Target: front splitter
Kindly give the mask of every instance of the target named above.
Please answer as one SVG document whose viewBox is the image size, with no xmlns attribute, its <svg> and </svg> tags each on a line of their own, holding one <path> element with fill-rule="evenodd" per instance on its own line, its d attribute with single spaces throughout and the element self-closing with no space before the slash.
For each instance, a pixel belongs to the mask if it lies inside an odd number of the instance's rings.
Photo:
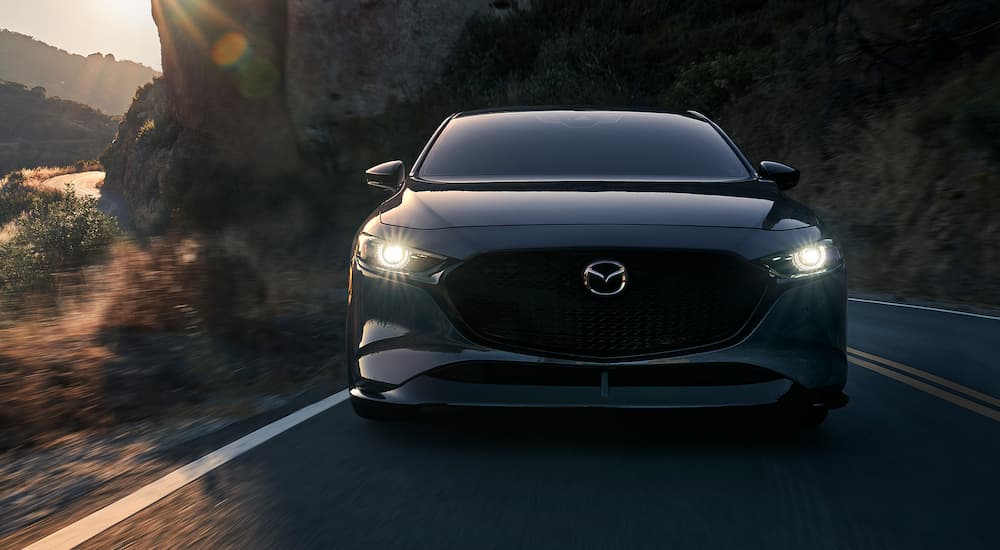
<svg viewBox="0 0 1000 550">
<path fill-rule="evenodd" d="M 413 379 L 402 386 L 382 393 L 368 393 L 356 387 L 350 390 L 353 397 L 395 404 L 433 406 L 444 405 L 498 407 L 598 407 L 621 408 L 703 408 L 753 406 L 774 404 L 791 390 L 793 383 L 787 378 L 758 383 L 728 386 L 674 386 L 670 387 L 594 386 L 549 386 L 482 384 L 445 380 L 424 376 Z"/>
</svg>

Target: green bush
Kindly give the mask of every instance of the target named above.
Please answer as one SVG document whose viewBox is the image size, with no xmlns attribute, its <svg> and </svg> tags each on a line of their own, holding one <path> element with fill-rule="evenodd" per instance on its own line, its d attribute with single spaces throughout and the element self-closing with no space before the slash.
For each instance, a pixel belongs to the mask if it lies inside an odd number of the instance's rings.
<svg viewBox="0 0 1000 550">
<path fill-rule="evenodd" d="M 530 10 L 519 11 L 504 17 L 483 16 L 470 19 L 444 67 L 443 88 L 451 103 L 460 109 L 525 104 L 542 105 L 565 104 L 664 106 L 676 109 L 696 108 L 715 113 L 765 80 L 775 78 L 795 88 L 817 79 L 824 66 L 815 62 L 821 58 L 822 35 L 815 30 L 820 23 L 819 11 L 807 2 L 768 2 L 764 0 L 713 0 L 679 3 L 656 0 L 592 0 L 585 2 L 536 0 Z"/>
<path fill-rule="evenodd" d="M 10 175 L 8 181 L 0 190 L 0 226 L 9 223 L 24 213 L 34 208 L 38 208 L 47 203 L 58 200 L 60 195 L 58 191 L 34 189 L 22 184 L 18 177 L 19 173 L 15 172 Z"/>
<path fill-rule="evenodd" d="M 678 105 L 707 112 L 717 112 L 734 100 L 743 96 L 750 90 L 758 76 L 756 72 L 767 63 L 766 55 L 752 50 L 746 50 L 736 54 L 718 54 L 698 63 L 693 63 L 682 69 L 670 93 L 671 100 Z"/>
<path fill-rule="evenodd" d="M 10 181 L 0 189 L 0 227 L 10 222 L 32 207 L 38 200 L 37 194 L 16 181 Z"/>
<path fill-rule="evenodd" d="M 100 211 L 95 198 L 78 196 L 69 189 L 52 202 L 34 201 L 31 208 L 15 222 L 15 233 L 13 238 L 0 246 L 0 290 L 17 291 L 45 284 L 51 273 L 78 268 L 100 256 L 119 232 L 116 221 Z"/>
<path fill-rule="evenodd" d="M 30 248 L 14 242 L 0 243 L 0 304 L 4 303 L 5 293 L 15 292 L 38 286 L 44 281 L 48 279 L 48 272 L 44 269 L 42 258 Z"/>
<path fill-rule="evenodd" d="M 176 140 L 180 131 L 179 125 L 169 116 L 163 116 L 152 119 L 146 119 L 139 128 L 136 138 L 137 142 L 142 145 L 146 145 L 154 149 L 161 149 L 171 146 Z"/>
<path fill-rule="evenodd" d="M 505 82 L 522 80 L 532 73 L 539 48 L 544 41 L 546 32 L 536 24 L 532 16 L 520 12 L 504 20 L 484 15 L 471 18 L 451 53 L 444 75 L 444 88 L 459 98 L 485 97 L 494 96 L 503 88 Z"/>
<path fill-rule="evenodd" d="M 531 104 L 575 104 L 590 105 L 624 103 L 626 99 L 625 76 L 622 69 L 620 37 L 613 33 L 603 33 L 593 28 L 584 28 L 572 33 L 561 33 L 544 42 L 539 49 L 533 75 L 524 81 L 519 101 Z"/>
</svg>

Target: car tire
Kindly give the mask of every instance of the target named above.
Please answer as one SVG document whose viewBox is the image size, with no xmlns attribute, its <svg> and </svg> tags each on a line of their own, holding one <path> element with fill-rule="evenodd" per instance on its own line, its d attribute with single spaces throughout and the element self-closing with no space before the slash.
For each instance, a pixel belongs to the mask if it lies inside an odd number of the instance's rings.
<svg viewBox="0 0 1000 550">
<path fill-rule="evenodd" d="M 353 410 L 360 417 L 368 420 L 379 421 L 399 421 L 413 418 L 417 412 L 415 408 L 410 406 L 386 403 L 355 397 L 352 396 L 350 399 Z"/>
</svg>

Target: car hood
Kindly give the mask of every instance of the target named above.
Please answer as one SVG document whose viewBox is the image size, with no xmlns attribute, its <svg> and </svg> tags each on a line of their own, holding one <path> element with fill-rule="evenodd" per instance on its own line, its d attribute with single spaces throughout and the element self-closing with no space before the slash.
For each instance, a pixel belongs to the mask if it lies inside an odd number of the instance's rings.
<svg viewBox="0 0 1000 550">
<path fill-rule="evenodd" d="M 380 210 L 381 222 L 388 225 L 420 229 L 438 229 L 456 227 L 540 225 L 651 225 L 725 227 L 782 230 L 802 228 L 819 224 L 817 218 L 809 209 L 779 193 L 763 181 L 750 184 L 700 184 L 694 185 L 614 187 L 565 188 L 532 186 L 497 188 L 492 183 L 467 186 L 437 185 L 427 188 L 407 188 L 386 202 Z"/>
</svg>

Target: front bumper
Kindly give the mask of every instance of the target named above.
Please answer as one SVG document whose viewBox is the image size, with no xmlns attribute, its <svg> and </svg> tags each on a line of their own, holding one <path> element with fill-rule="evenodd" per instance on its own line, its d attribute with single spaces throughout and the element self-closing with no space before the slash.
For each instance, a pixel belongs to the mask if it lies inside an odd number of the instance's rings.
<svg viewBox="0 0 1000 550">
<path fill-rule="evenodd" d="M 369 274 L 356 266 L 352 269 L 347 328 L 349 384 L 352 397 L 405 405 L 462 405 L 481 406 L 681 408 L 760 405 L 774 403 L 794 389 L 805 390 L 818 403 L 834 406 L 840 405 L 846 380 L 846 274 L 843 267 L 812 280 L 789 283 L 772 302 L 756 324 L 739 342 L 723 348 L 689 354 L 611 362 L 555 358 L 493 348 L 472 340 L 459 331 L 426 288 Z M 606 373 L 630 368 L 644 371 L 689 368 L 694 364 L 712 370 L 742 365 L 775 374 L 772 378 L 734 384 L 616 384 L 616 375 Z M 594 374 L 591 383 L 560 384 L 549 377 L 544 382 L 488 383 L 444 379 L 436 375 L 443 368 L 470 363 L 502 371 L 506 366 L 567 367 Z"/>
</svg>

